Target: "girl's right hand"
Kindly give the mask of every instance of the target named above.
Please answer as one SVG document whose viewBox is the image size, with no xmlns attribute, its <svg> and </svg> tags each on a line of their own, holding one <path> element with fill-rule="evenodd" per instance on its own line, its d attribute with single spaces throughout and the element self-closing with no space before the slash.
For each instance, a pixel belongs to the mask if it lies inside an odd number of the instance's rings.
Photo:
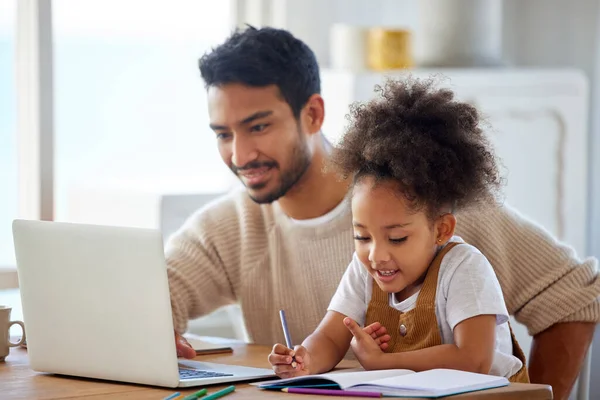
<svg viewBox="0 0 600 400">
<path fill-rule="evenodd" d="M 277 376 L 281 378 L 288 378 L 307 375 L 311 374 L 310 369 L 310 356 L 307 350 L 303 346 L 297 345 L 293 350 L 281 344 L 276 344 L 269 355 L 268 360 Z"/>
</svg>

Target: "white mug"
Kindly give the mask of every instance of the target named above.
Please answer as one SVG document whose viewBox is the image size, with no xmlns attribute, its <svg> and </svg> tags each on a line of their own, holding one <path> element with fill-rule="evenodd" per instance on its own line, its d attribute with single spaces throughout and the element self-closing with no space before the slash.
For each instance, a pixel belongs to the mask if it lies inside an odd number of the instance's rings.
<svg viewBox="0 0 600 400">
<path fill-rule="evenodd" d="M 10 321 L 11 308 L 7 306 L 0 306 L 0 362 L 4 361 L 9 352 L 10 347 L 16 347 L 20 345 L 25 342 L 25 330 L 24 325 L 22 321 Z M 11 326 L 15 324 L 20 325 L 22 332 L 22 336 L 20 340 L 15 343 L 10 341 L 9 331 Z"/>
</svg>

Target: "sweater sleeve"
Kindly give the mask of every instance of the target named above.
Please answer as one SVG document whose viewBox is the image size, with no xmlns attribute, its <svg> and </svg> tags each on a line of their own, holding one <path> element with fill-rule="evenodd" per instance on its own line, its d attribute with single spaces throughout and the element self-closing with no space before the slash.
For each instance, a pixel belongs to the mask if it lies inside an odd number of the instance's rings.
<svg viewBox="0 0 600 400">
<path fill-rule="evenodd" d="M 580 261 L 572 248 L 559 242 L 542 228 L 524 217 L 508 206 L 496 207 L 497 208 L 469 211 L 458 215 L 457 233 L 468 243 L 478 248 L 488 259 L 496 272 L 502 288 L 508 310 L 520 322 L 527 326 L 530 335 L 534 335 L 559 322 L 597 322 L 600 318 L 600 283 L 597 260 L 593 258 Z"/>
<path fill-rule="evenodd" d="M 238 268 L 239 252 L 239 231 L 235 216 L 235 206 L 230 202 L 221 200 L 218 204 L 211 204 L 196 213 L 168 240 L 165 251 L 174 325 L 176 332 L 183 333 L 187 328 L 188 321 L 210 313 L 219 307 L 236 302 L 235 287 L 237 283 L 231 279 L 238 275 L 233 272 Z M 222 249 L 224 241 L 227 245 L 228 251 L 224 256 Z"/>
</svg>

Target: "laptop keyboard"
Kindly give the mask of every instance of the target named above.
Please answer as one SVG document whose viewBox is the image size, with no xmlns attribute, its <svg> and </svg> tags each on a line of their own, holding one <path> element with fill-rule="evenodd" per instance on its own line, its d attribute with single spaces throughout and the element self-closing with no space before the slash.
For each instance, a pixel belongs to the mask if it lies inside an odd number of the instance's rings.
<svg viewBox="0 0 600 400">
<path fill-rule="evenodd" d="M 181 379 L 188 379 L 211 378 L 233 376 L 233 374 L 224 373 L 212 371 L 199 370 L 197 369 L 179 368 L 179 374 Z"/>
</svg>

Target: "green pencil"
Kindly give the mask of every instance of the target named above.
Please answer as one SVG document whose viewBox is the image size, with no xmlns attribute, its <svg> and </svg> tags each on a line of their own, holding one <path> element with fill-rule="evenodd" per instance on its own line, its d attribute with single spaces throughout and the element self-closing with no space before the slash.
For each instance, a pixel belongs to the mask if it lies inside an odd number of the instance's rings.
<svg viewBox="0 0 600 400">
<path fill-rule="evenodd" d="M 182 400 L 194 400 L 202 397 L 206 395 L 207 393 L 207 389 L 202 389 L 198 391 L 183 398 Z"/>
<path fill-rule="evenodd" d="M 213 400 L 218 399 L 234 391 L 235 391 L 235 386 L 229 386 L 222 390 L 214 393 L 204 398 L 203 400 Z"/>
</svg>

